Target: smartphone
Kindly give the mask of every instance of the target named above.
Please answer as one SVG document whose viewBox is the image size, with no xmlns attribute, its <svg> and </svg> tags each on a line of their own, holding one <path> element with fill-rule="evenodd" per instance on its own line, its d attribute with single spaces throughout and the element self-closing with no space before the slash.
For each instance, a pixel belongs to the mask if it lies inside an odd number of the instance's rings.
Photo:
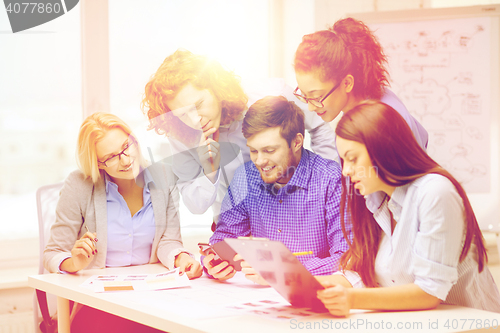
<svg viewBox="0 0 500 333">
<path fill-rule="evenodd" d="M 221 258 L 213 248 L 210 244 L 206 243 L 198 243 L 198 245 L 203 255 L 207 256 L 210 254 L 214 254 L 215 257 L 214 258 L 211 262 L 213 266 L 215 266 L 223 262 L 223 261 Z"/>
<path fill-rule="evenodd" d="M 224 261 L 228 261 L 230 266 L 233 266 L 234 270 L 241 271 L 241 261 L 234 261 L 233 259 L 236 253 L 225 241 L 221 241 L 213 245 L 213 246 L 207 243 L 198 243 L 200 250 L 206 255 L 210 254 L 214 254 L 215 257 L 212 261 L 212 265 L 216 266 L 217 265 Z"/>
</svg>

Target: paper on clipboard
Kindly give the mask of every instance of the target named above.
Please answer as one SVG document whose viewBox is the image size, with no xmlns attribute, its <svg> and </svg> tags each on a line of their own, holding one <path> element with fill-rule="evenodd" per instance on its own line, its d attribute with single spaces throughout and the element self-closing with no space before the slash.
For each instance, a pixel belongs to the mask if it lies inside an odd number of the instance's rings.
<svg viewBox="0 0 500 333">
<path fill-rule="evenodd" d="M 294 306 L 301 307 L 310 308 L 318 312 L 325 312 L 327 311 L 323 304 L 317 297 L 317 290 L 325 289 L 289 250 L 282 242 L 263 239 L 251 239 L 247 238 L 243 239 L 236 239 L 226 238 L 225 241 L 239 254 L 279 293 Z"/>
</svg>

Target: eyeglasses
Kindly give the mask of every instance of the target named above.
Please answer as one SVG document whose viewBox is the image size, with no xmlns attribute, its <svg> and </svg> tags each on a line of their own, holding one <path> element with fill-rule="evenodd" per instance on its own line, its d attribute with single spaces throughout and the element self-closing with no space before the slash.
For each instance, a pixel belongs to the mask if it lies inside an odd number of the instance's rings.
<svg viewBox="0 0 500 333">
<path fill-rule="evenodd" d="M 301 102 L 308 103 L 318 108 L 322 108 L 324 107 L 323 102 L 325 99 L 339 87 L 342 80 L 339 80 L 339 81 L 322 99 L 321 97 L 315 98 L 308 98 L 297 93 L 299 89 L 299 87 L 296 88 L 293 93 Z"/>
<path fill-rule="evenodd" d="M 97 162 L 106 167 L 111 167 L 116 165 L 121 159 L 122 155 L 129 157 L 132 154 L 137 151 L 138 146 L 136 142 L 132 140 L 121 152 L 117 154 L 110 157 L 104 161 L 103 162 L 99 161 Z"/>
</svg>

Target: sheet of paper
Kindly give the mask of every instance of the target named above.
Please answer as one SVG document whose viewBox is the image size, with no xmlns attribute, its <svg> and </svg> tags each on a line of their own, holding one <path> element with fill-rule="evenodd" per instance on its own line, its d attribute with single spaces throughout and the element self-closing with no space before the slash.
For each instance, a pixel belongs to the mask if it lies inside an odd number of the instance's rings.
<svg viewBox="0 0 500 333">
<path fill-rule="evenodd" d="M 159 290 L 190 287 L 190 282 L 186 274 L 179 276 L 179 268 L 168 272 L 156 274 L 144 274 L 122 275 L 95 275 L 86 280 L 81 286 L 93 289 L 96 292 L 134 291 Z"/>
<path fill-rule="evenodd" d="M 205 277 L 193 280 L 190 288 L 171 290 L 161 294 L 161 297 L 145 293 L 137 302 L 180 315 L 187 318 L 200 319 L 208 319 L 242 315 L 242 311 L 238 307 L 239 304 L 251 303 L 267 305 L 291 306 L 288 302 L 271 287 L 259 285 L 245 278 L 244 273 L 238 272 L 234 277 L 226 281 L 219 281 Z M 251 306 L 247 306 L 249 310 L 253 310 Z M 252 313 L 258 316 L 259 313 Z"/>
<path fill-rule="evenodd" d="M 296 319 L 299 320 L 320 315 L 319 313 L 309 310 L 311 309 L 294 307 L 284 300 L 281 302 L 274 300 L 264 299 L 259 301 L 237 303 L 229 305 L 226 308 L 232 311 L 235 311 L 242 315 L 246 314 L 255 315 L 269 319 L 284 321 L 288 321 L 292 319 Z"/>
</svg>

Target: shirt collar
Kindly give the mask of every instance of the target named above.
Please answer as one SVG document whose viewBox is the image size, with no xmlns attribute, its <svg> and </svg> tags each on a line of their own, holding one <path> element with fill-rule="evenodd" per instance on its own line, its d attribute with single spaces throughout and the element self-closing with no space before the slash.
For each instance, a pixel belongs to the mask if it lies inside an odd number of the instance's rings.
<svg viewBox="0 0 500 333">
<path fill-rule="evenodd" d="M 402 186 L 396 187 L 392 195 L 391 200 L 392 202 L 396 204 L 400 207 L 402 207 L 405 200 L 405 199 L 408 189 L 412 183 L 409 183 Z"/>
<path fill-rule="evenodd" d="M 108 195 L 109 191 L 109 186 L 113 186 L 117 187 L 117 185 L 113 182 L 112 181 L 108 174 L 105 171 L 104 175 L 105 185 L 106 192 Z"/>
<path fill-rule="evenodd" d="M 306 149 L 302 149 L 302 155 L 296 170 L 295 170 L 294 174 L 288 183 L 281 188 L 290 187 L 295 187 L 307 189 L 310 177 L 311 177 L 310 164 L 310 156 L 311 152 Z M 260 178 L 261 185 L 271 191 L 275 184 L 268 184 L 263 181 L 261 177 Z"/>
<path fill-rule="evenodd" d="M 366 205 L 368 209 L 371 213 L 375 213 L 381 206 L 386 197 L 386 193 L 382 191 L 379 191 L 365 196 Z M 391 197 L 390 201 L 400 207 L 402 207 L 409 187 L 411 183 L 396 187 Z"/>
<path fill-rule="evenodd" d="M 151 183 L 156 186 L 155 182 L 148 169 L 144 169 L 139 175 L 136 179 L 137 184 L 142 187 L 147 189 L 149 192 L 150 184 Z M 109 192 L 109 186 L 113 186 L 116 190 L 118 188 L 117 184 L 113 182 L 110 176 L 105 172 L 104 171 L 105 187 L 107 195 Z M 143 185 L 144 182 L 144 187 Z"/>
<path fill-rule="evenodd" d="M 372 214 L 376 212 L 381 206 L 383 202 L 386 197 L 386 193 L 382 192 L 383 191 L 379 191 L 365 196 L 365 199 L 366 205 L 368 209 Z M 357 194 L 352 194 L 355 195 Z"/>
</svg>

